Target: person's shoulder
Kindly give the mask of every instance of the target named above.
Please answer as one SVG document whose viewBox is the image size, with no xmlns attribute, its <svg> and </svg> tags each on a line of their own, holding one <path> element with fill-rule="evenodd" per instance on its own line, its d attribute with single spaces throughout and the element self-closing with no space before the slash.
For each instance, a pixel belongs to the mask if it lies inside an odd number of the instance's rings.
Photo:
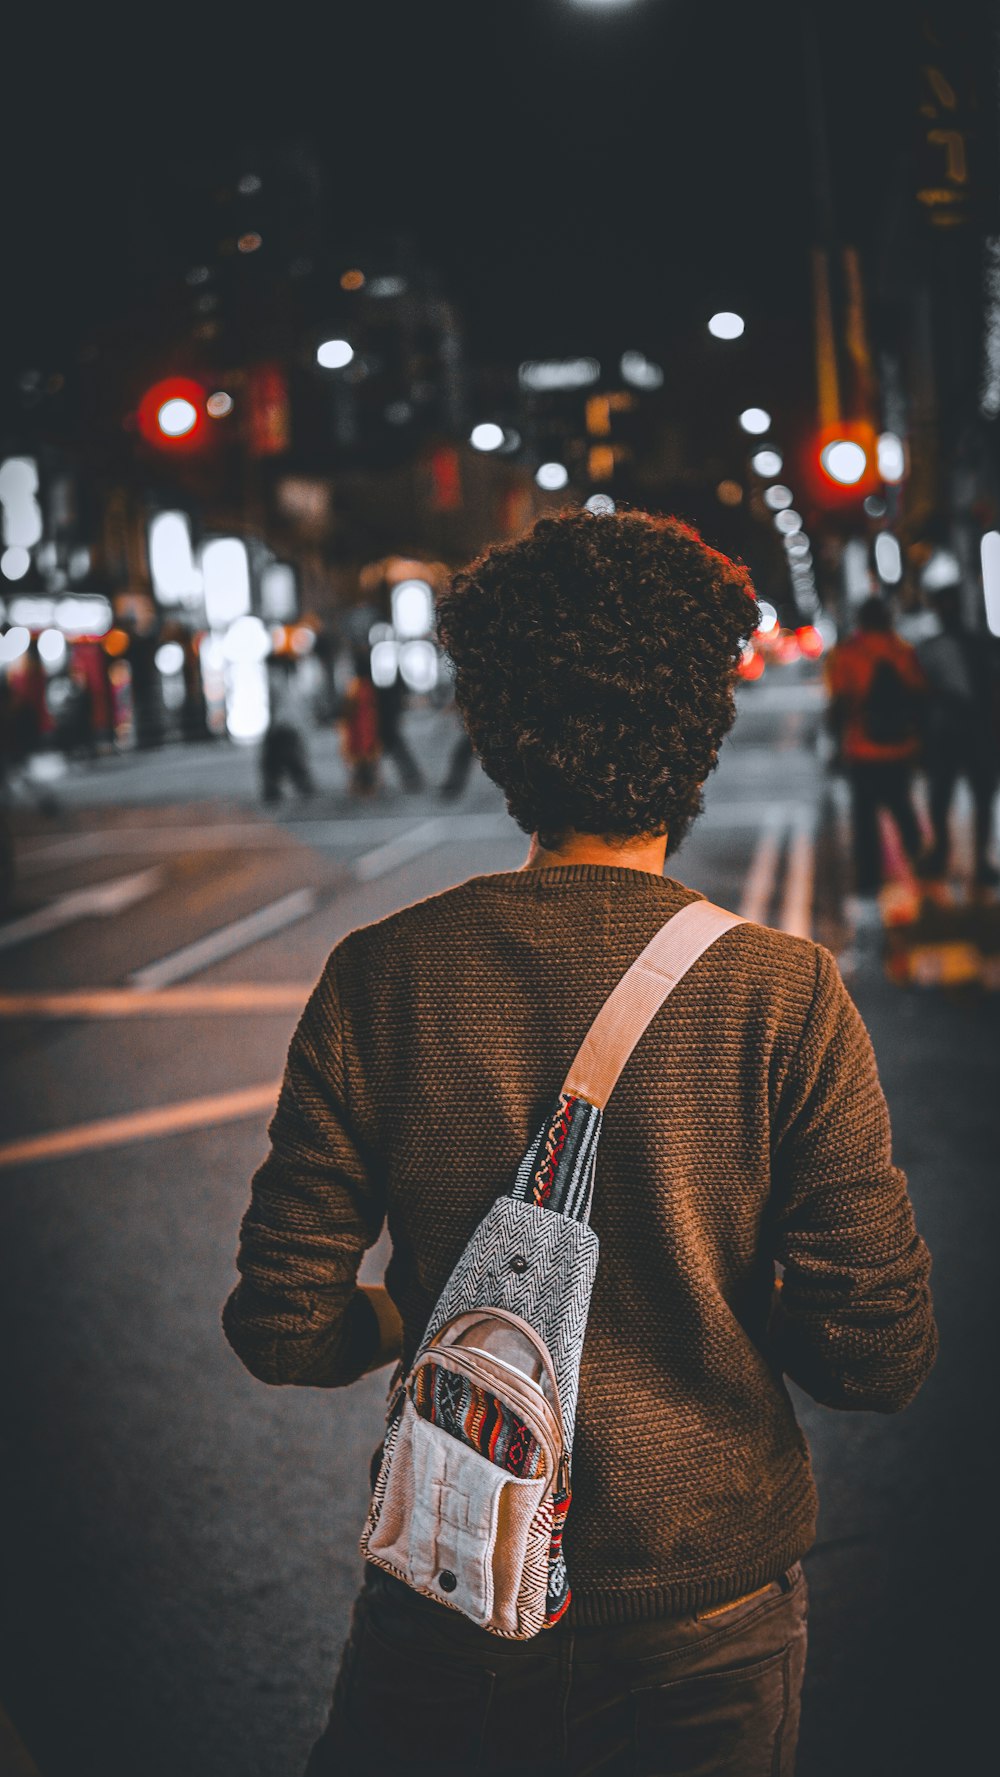
<svg viewBox="0 0 1000 1777">
<path fill-rule="evenodd" d="M 347 963 L 361 958 L 372 959 L 379 955 L 401 954 L 434 939 L 445 939 L 467 925 L 482 897 L 487 878 L 473 877 L 461 883 L 430 895 L 352 930 L 337 945 L 333 955 Z"/>
</svg>

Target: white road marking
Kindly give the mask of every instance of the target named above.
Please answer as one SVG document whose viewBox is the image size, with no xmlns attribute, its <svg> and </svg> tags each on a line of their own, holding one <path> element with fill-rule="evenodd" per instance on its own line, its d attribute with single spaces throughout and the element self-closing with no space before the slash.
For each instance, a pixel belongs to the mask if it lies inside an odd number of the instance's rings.
<svg viewBox="0 0 1000 1777">
<path fill-rule="evenodd" d="M 0 1018 L 107 1019 L 140 1016 L 185 1016 L 206 1014 L 271 1013 L 301 1010 L 314 986 L 313 982 L 292 982 L 183 987 L 144 991 L 129 988 L 85 989 L 52 993 L 40 992 L 0 993 Z"/>
<path fill-rule="evenodd" d="M 767 809 L 762 822 L 760 834 L 748 870 L 739 911 L 745 919 L 765 925 L 776 884 L 782 841 L 790 814 L 784 805 L 776 804 Z"/>
<path fill-rule="evenodd" d="M 245 917 L 221 928 L 167 956 L 134 972 L 129 978 L 129 985 L 141 990 L 154 990 L 184 979 L 313 913 L 320 902 L 316 889 L 304 888 L 293 892 Z"/>
<path fill-rule="evenodd" d="M 812 909 L 815 868 L 815 816 L 812 810 L 802 810 L 795 822 L 790 839 L 786 863 L 784 888 L 779 919 L 779 928 L 793 936 L 812 937 Z"/>
<path fill-rule="evenodd" d="M 276 1103 L 281 1082 L 270 1083 L 117 1116 L 107 1117 L 40 1135 L 17 1139 L 0 1145 L 0 1169 L 88 1152 L 212 1126 L 257 1115 L 272 1109 Z"/>
<path fill-rule="evenodd" d="M 418 855 L 436 847 L 449 837 L 446 821 L 441 817 L 433 817 L 357 858 L 350 867 L 355 879 L 361 882 L 372 881 L 394 870 Z"/>
<path fill-rule="evenodd" d="M 87 917 L 104 917 L 119 913 L 155 891 L 162 878 L 162 869 L 156 867 L 129 876 L 71 891 L 45 906 L 0 928 L 0 949 L 5 949 L 49 933 L 61 927 Z"/>
</svg>

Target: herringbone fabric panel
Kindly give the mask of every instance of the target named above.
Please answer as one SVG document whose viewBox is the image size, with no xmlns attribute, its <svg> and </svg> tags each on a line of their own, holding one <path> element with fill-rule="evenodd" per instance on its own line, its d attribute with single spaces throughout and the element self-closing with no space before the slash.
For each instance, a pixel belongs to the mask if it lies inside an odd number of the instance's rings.
<svg viewBox="0 0 1000 1777">
<path fill-rule="evenodd" d="M 497 1200 L 479 1225 L 459 1259 L 433 1311 L 421 1345 L 421 1354 L 446 1321 L 461 1313 L 490 1306 L 508 1310 L 527 1320 L 549 1348 L 556 1374 L 568 1448 L 572 1448 L 581 1357 L 599 1250 L 598 1238 L 590 1226 L 538 1206 L 505 1197 Z M 524 1271 L 510 1268 L 513 1258 L 528 1260 Z"/>
</svg>

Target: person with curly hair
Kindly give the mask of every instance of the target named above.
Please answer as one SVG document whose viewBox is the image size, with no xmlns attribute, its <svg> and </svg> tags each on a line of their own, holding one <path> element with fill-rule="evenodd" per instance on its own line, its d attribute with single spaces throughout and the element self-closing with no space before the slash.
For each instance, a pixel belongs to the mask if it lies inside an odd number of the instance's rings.
<svg viewBox="0 0 1000 1777">
<path fill-rule="evenodd" d="M 565 1555 L 573 1590 L 568 1613 L 534 1639 L 505 1641 L 370 1564 L 357 1601 L 327 1723 L 306 1774 L 641 1773 L 788 1777 L 794 1764 L 806 1639 L 803 1558 L 816 1534 L 811 1464 L 783 1377 L 830 1406 L 895 1413 L 915 1395 L 935 1356 L 928 1255 L 916 1232 L 904 1177 L 892 1163 L 887 1114 L 867 1034 L 829 952 L 809 941 L 741 921 L 705 953 L 652 1019 L 622 1075 L 603 1133 L 591 1221 L 602 1246 L 583 1350 Z M 409 1367 L 436 1301 L 472 1233 L 509 1181 L 601 1004 L 656 931 L 699 896 L 663 871 L 701 807 L 703 786 L 733 720 L 736 665 L 759 616 L 747 573 L 674 518 L 572 511 L 538 521 L 525 537 L 491 548 L 455 577 L 439 606 L 439 635 L 453 662 L 456 699 L 476 751 L 531 843 L 522 867 L 478 876 L 351 933 L 334 949 L 292 1040 L 284 1084 L 242 1228 L 239 1283 L 223 1313 L 229 1339 L 251 1372 L 269 1382 L 335 1388 L 398 1358 Z M 358 1264 L 387 1219 L 393 1248 L 384 1287 L 357 1286 Z"/>
</svg>

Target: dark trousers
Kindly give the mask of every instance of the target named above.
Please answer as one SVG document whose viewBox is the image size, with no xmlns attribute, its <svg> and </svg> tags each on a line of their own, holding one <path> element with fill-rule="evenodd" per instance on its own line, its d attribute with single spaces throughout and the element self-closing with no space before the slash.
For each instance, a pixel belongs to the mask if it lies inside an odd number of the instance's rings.
<svg viewBox="0 0 1000 1777">
<path fill-rule="evenodd" d="M 855 883 L 856 894 L 867 895 L 878 893 L 882 878 L 878 823 L 878 811 L 884 807 L 895 821 L 904 848 L 911 861 L 916 862 L 922 849 L 921 833 L 911 795 L 912 768 L 908 762 L 855 762 L 850 767 Z"/>
<path fill-rule="evenodd" d="M 287 776 L 301 795 L 312 792 L 313 784 L 307 761 L 304 742 L 298 731 L 290 725 L 276 724 L 268 728 L 264 736 L 261 762 L 263 794 L 266 800 L 276 800 L 280 797 L 282 781 Z"/>
<path fill-rule="evenodd" d="M 986 865 L 991 833 L 993 799 L 997 788 L 997 775 L 991 760 L 981 754 L 943 749 L 928 765 L 929 805 L 934 838 L 932 849 L 926 861 L 928 874 L 947 873 L 950 854 L 949 818 L 956 785 L 960 777 L 965 777 L 971 789 L 974 807 L 974 848 L 975 868 L 978 872 Z"/>
<path fill-rule="evenodd" d="M 356 1604 L 326 1731 L 313 1749 L 304 1777 L 511 1777 L 779 1777 L 793 1777 L 806 1646 L 807 1590 L 799 1564 L 746 1600 L 704 1613 L 612 1627 L 574 1628 L 565 1620 L 531 1641 L 508 1643 L 370 1567 Z"/>
</svg>

